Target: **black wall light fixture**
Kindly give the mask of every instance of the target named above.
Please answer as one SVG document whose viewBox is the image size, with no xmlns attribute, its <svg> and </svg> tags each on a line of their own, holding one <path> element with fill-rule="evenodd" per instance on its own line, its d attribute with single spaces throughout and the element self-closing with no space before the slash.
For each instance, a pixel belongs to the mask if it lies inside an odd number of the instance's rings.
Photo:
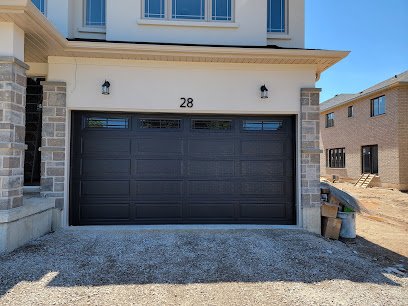
<svg viewBox="0 0 408 306">
<path fill-rule="evenodd" d="M 263 85 L 262 85 L 260 89 L 261 93 L 261 98 L 263 99 L 267 99 L 268 97 L 268 89 L 265 84 Z"/>
<path fill-rule="evenodd" d="M 102 94 L 105 95 L 109 95 L 110 93 L 110 84 L 109 82 L 105 80 L 104 84 L 102 86 Z"/>
</svg>

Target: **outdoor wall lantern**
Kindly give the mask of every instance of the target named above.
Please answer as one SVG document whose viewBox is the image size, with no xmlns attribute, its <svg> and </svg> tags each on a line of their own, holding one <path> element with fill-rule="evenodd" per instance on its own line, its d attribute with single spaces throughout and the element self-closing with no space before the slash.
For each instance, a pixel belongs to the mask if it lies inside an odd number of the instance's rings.
<svg viewBox="0 0 408 306">
<path fill-rule="evenodd" d="M 261 93 L 261 98 L 263 99 L 267 99 L 268 97 L 268 90 L 265 84 L 263 85 L 262 85 L 260 89 Z"/>
<path fill-rule="evenodd" d="M 102 86 L 102 94 L 105 95 L 109 95 L 110 93 L 110 84 L 109 82 L 105 80 L 104 84 Z"/>
</svg>

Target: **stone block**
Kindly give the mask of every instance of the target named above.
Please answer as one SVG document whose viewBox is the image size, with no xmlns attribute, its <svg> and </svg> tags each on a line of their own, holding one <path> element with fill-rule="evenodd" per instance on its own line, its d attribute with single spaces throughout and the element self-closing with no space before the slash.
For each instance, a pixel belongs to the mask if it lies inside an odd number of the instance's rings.
<svg viewBox="0 0 408 306">
<path fill-rule="evenodd" d="M 64 168 L 46 168 L 46 175 L 49 176 L 64 176 L 65 170 Z"/>
<path fill-rule="evenodd" d="M 51 138 L 47 139 L 47 145 L 51 147 L 61 147 L 65 146 L 65 139 L 61 138 L 62 139 L 58 138 Z"/>
<path fill-rule="evenodd" d="M 52 155 L 53 157 L 51 158 L 55 161 L 65 161 L 65 152 L 53 152 Z"/>
<path fill-rule="evenodd" d="M 66 105 L 66 94 L 62 93 L 48 93 L 48 106 L 56 106 L 65 107 Z"/>
<path fill-rule="evenodd" d="M 3 168 L 8 169 L 12 168 L 16 168 L 20 167 L 20 158 L 16 157 L 3 157 Z"/>
<path fill-rule="evenodd" d="M 53 178 L 48 178 L 42 177 L 41 180 L 41 192 L 52 192 L 53 190 L 53 186 L 54 182 Z"/>
</svg>

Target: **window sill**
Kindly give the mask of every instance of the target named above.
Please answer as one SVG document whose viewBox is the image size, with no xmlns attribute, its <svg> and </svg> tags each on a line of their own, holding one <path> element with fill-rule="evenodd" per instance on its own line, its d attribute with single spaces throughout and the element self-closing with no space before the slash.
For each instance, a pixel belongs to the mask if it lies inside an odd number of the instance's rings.
<svg viewBox="0 0 408 306">
<path fill-rule="evenodd" d="M 326 167 L 326 169 L 337 170 L 345 170 L 346 168 L 347 167 L 340 168 L 330 167 Z"/>
<path fill-rule="evenodd" d="M 153 26 L 172 26 L 195 27 L 199 27 L 222 28 L 239 28 L 239 24 L 234 22 L 226 22 L 210 21 L 212 22 L 204 21 L 186 21 L 162 20 L 142 19 L 138 19 L 136 23 L 140 25 Z"/>
<path fill-rule="evenodd" d="M 89 33 L 93 33 L 106 34 L 106 27 L 80 27 L 76 30 L 78 30 L 78 32 Z"/>
<path fill-rule="evenodd" d="M 382 117 L 387 115 L 386 114 L 385 112 L 384 114 L 382 114 L 374 116 L 370 116 L 371 119 Z"/>
<path fill-rule="evenodd" d="M 267 33 L 267 38 L 270 39 L 287 40 L 291 40 L 292 38 L 288 34 L 282 33 L 283 34 L 275 33 Z"/>
</svg>

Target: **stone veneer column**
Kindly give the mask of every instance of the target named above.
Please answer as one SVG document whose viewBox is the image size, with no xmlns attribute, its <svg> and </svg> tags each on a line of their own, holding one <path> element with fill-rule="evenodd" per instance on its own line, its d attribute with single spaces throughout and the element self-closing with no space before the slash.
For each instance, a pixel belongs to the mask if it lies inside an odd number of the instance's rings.
<svg viewBox="0 0 408 306">
<path fill-rule="evenodd" d="M 301 199 L 302 219 L 303 227 L 309 231 L 320 234 L 321 230 L 320 203 L 320 155 L 321 151 L 319 147 L 319 141 L 320 126 L 319 113 L 320 109 L 319 102 L 321 89 L 317 88 L 302 88 L 301 91 Z"/>
<path fill-rule="evenodd" d="M 41 195 L 44 197 L 51 197 L 55 198 L 55 207 L 62 210 L 64 206 L 65 167 L 66 137 L 66 83 L 60 82 L 42 82 L 43 87 L 42 132 L 41 161 Z"/>
<path fill-rule="evenodd" d="M 26 92 L 26 71 L 29 67 L 24 63 L 17 59 L 12 57 L 0 57 L 0 210 L 6 210 L 22 206 L 23 202 L 24 169 L 25 137 L 25 114 Z"/>
</svg>

